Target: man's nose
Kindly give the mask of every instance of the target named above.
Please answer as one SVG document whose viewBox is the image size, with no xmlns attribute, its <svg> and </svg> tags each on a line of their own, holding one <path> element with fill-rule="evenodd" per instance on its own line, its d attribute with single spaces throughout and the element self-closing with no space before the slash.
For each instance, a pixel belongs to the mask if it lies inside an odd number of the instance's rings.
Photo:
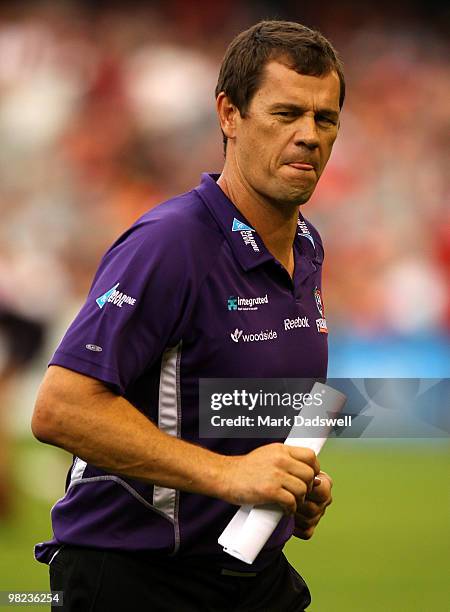
<svg viewBox="0 0 450 612">
<path fill-rule="evenodd" d="M 317 127 L 314 116 L 304 115 L 296 121 L 296 131 L 294 135 L 294 141 L 297 146 L 305 146 L 312 149 L 318 146 L 319 142 Z"/>
</svg>

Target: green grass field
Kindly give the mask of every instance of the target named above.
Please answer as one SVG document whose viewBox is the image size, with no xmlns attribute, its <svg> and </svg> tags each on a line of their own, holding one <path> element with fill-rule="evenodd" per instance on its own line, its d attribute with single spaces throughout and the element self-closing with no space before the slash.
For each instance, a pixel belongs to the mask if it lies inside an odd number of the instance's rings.
<svg viewBox="0 0 450 612">
<path fill-rule="evenodd" d="M 444 612 L 450 609 L 449 585 L 450 505 L 449 484 L 450 450 L 448 445 L 430 443 L 384 444 L 360 440 L 353 442 L 331 440 L 321 455 L 321 466 L 334 477 L 334 502 L 314 537 L 308 542 L 292 538 L 285 550 L 288 557 L 309 584 L 313 597 L 311 612 Z M 0 590 L 48 590 L 48 569 L 32 559 L 33 544 L 50 536 L 49 509 L 63 489 L 61 469 L 54 471 L 50 466 L 63 452 L 26 440 L 17 445 L 15 452 L 17 491 L 13 519 L 0 525 Z M 31 493 L 46 479 L 54 479 L 53 487 L 60 490 L 52 501 L 45 501 Z M 25 481 L 23 475 L 33 463 L 39 468 Z M 14 610 L 45 610 L 45 606 L 15 607 Z M 53 461 L 41 465 L 39 457 L 45 456 Z"/>
<path fill-rule="evenodd" d="M 285 549 L 288 558 L 309 584 L 314 599 L 309 609 L 313 612 L 381 612 L 442 612 L 450 610 L 449 578 L 450 556 L 450 511 L 449 478 L 450 458 L 448 446 L 428 444 L 375 444 L 366 440 L 359 440 L 351 444 L 330 440 L 320 457 L 322 468 L 334 478 L 333 496 L 334 500 L 313 538 L 307 542 L 292 538 Z"/>
</svg>

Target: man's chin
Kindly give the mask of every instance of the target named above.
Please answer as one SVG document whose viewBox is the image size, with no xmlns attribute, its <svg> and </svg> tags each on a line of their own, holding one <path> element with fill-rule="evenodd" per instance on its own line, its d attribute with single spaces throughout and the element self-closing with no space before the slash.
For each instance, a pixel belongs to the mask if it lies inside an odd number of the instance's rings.
<svg viewBox="0 0 450 612">
<path fill-rule="evenodd" d="M 312 193 L 307 194 L 303 193 L 299 194 L 292 195 L 292 194 L 284 196 L 278 196 L 271 199 L 278 207 L 282 206 L 286 208 L 298 207 L 303 205 L 307 203 L 311 197 Z"/>
<path fill-rule="evenodd" d="M 305 204 L 311 198 L 316 186 L 316 181 L 301 184 L 297 181 L 294 183 L 278 177 L 278 180 L 271 182 L 270 190 L 262 189 L 257 191 L 264 197 L 279 206 L 297 206 Z"/>
<path fill-rule="evenodd" d="M 279 193 L 284 195 L 285 202 L 295 203 L 299 205 L 306 203 L 311 197 L 315 189 L 317 182 L 316 177 L 314 172 L 314 178 L 304 177 L 300 180 L 283 180 L 283 186 L 280 188 Z"/>
<path fill-rule="evenodd" d="M 308 202 L 311 197 L 313 193 L 315 188 L 315 183 L 312 189 L 309 185 L 308 188 L 305 187 L 301 189 L 297 188 L 291 188 L 286 194 L 285 201 L 290 204 L 299 206 L 304 204 Z"/>
</svg>

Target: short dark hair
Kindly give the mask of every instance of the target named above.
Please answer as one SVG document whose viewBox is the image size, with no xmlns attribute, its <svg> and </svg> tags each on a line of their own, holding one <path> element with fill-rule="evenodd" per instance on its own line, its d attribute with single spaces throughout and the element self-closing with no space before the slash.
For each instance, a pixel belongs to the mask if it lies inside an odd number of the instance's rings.
<svg viewBox="0 0 450 612">
<path fill-rule="evenodd" d="M 235 37 L 228 47 L 222 62 L 215 92 L 216 99 L 220 92 L 224 92 L 230 100 L 238 109 L 242 117 L 245 116 L 252 98 L 261 85 L 264 66 L 271 60 L 279 59 L 300 74 L 312 76 L 323 76 L 334 70 L 338 75 L 340 83 L 339 107 L 342 108 L 345 96 L 345 84 L 342 62 L 332 45 L 321 33 L 296 22 L 273 20 L 264 20 L 252 26 Z M 224 134 L 224 146 L 227 139 Z"/>
</svg>

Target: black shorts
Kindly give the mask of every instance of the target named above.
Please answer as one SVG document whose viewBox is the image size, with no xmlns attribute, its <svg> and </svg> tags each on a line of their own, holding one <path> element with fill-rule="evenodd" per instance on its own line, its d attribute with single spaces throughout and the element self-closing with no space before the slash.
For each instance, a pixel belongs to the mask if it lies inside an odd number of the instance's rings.
<svg viewBox="0 0 450 612">
<path fill-rule="evenodd" d="M 64 607 L 53 607 L 54 611 L 67 612 L 159 612 L 302 612 L 311 602 L 309 591 L 304 581 L 282 554 L 268 567 L 258 573 L 238 574 L 195 559 L 181 561 L 168 558 L 157 558 L 146 555 L 68 546 L 64 546 L 50 564 L 50 584 L 52 590 L 63 591 Z"/>
</svg>

